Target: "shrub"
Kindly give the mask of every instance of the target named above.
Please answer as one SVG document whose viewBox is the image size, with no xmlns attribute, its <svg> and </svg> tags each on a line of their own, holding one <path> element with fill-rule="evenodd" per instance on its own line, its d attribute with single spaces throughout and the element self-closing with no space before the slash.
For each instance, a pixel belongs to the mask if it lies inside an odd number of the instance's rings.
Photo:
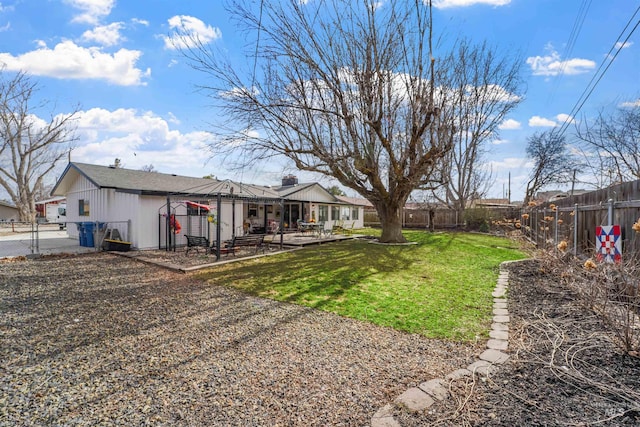
<svg viewBox="0 0 640 427">
<path fill-rule="evenodd" d="M 471 208 L 465 210 L 464 215 L 464 219 L 467 229 L 470 230 L 484 232 L 489 232 L 489 225 L 492 219 L 492 216 L 490 211 L 484 208 Z"/>
<path fill-rule="evenodd" d="M 625 353 L 636 356 L 640 355 L 640 260 L 629 257 L 618 263 L 597 262 L 592 259 L 582 261 L 569 255 L 569 253 L 558 251 L 543 252 L 539 257 L 547 270 L 553 271 L 571 289 L 578 294 L 582 304 L 595 312 L 602 320 L 616 345 Z"/>
</svg>

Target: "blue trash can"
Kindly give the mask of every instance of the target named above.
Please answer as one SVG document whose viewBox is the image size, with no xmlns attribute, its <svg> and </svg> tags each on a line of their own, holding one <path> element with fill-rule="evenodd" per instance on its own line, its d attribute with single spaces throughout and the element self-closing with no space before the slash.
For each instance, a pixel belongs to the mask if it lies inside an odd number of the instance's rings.
<svg viewBox="0 0 640 427">
<path fill-rule="evenodd" d="M 85 232 L 85 246 L 88 247 L 94 247 L 94 232 L 95 224 L 92 222 L 84 222 L 83 224 Z"/>
<path fill-rule="evenodd" d="M 79 238 L 79 242 L 80 246 L 85 247 L 86 245 L 86 236 L 84 228 L 84 223 L 78 223 L 80 222 L 76 223 L 76 224 L 78 231 Z"/>
</svg>

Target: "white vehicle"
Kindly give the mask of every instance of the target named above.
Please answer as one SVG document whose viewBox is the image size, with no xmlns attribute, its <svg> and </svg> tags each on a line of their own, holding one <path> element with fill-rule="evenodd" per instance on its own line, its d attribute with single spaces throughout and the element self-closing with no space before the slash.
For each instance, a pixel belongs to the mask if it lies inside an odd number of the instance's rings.
<svg viewBox="0 0 640 427">
<path fill-rule="evenodd" d="M 46 204 L 46 221 L 49 223 L 57 223 L 62 231 L 66 226 L 66 203 L 61 203 L 57 204 Z"/>
</svg>

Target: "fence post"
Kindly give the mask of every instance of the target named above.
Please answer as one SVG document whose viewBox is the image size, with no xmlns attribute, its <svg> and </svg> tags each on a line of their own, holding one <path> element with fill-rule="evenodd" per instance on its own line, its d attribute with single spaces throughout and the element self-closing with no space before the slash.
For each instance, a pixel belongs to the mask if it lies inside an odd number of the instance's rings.
<svg viewBox="0 0 640 427">
<path fill-rule="evenodd" d="M 609 226 L 613 225 L 614 219 L 614 203 L 613 199 L 609 199 L 608 202 L 608 224 Z"/>
<path fill-rule="evenodd" d="M 577 202 L 574 206 L 574 234 L 573 238 L 574 242 L 573 247 L 573 253 L 574 257 L 577 257 L 578 234 L 578 216 L 579 212 L 578 205 Z"/>
<path fill-rule="evenodd" d="M 546 213 L 546 206 L 543 210 L 543 224 L 544 222 L 543 231 L 543 248 L 546 249 L 547 247 L 547 232 L 548 228 L 549 228 L 546 220 L 547 216 Z"/>
<path fill-rule="evenodd" d="M 537 223 L 538 213 L 538 209 L 536 209 L 532 211 L 531 222 L 532 220 L 531 225 L 532 233 L 536 232 L 535 233 L 535 245 L 538 246 L 538 228 Z M 534 215 L 535 213 L 535 217 L 534 219 Z M 534 227 L 535 225 L 535 229 L 534 231 Z"/>
<path fill-rule="evenodd" d="M 557 252 L 557 246 L 559 242 L 558 239 L 558 228 L 559 212 L 559 208 L 556 207 L 555 212 L 554 234 L 554 245 Z"/>
<path fill-rule="evenodd" d="M 37 222 L 32 222 L 31 225 L 31 243 L 30 247 L 32 256 L 34 253 L 37 254 L 39 253 L 39 247 L 38 235 L 39 231 Z"/>
</svg>

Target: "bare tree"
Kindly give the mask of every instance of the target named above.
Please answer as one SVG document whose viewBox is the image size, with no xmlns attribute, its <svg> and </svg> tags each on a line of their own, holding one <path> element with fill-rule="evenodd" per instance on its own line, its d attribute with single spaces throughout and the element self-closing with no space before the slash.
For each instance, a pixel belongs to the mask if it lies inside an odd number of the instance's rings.
<svg viewBox="0 0 640 427">
<path fill-rule="evenodd" d="M 157 171 L 152 163 L 148 165 L 143 165 L 140 170 L 147 172 L 157 172 Z"/>
<path fill-rule="evenodd" d="M 322 0 L 311 2 L 286 0 L 281 2 L 264 2 L 264 8 L 254 14 L 237 1 L 229 9 L 237 19 L 259 35 L 254 68 L 244 77 L 209 47 L 192 39 L 188 41 L 192 47 L 184 52 L 191 60 L 194 67 L 212 77 L 204 86 L 223 109 L 229 119 L 226 139 L 215 148 L 224 153 L 240 153 L 254 161 L 280 154 L 292 160 L 297 168 L 333 177 L 346 187 L 354 190 L 372 203 L 381 221 L 383 242 L 403 242 L 401 212 L 409 195 L 415 188 L 433 188 L 442 180 L 440 163 L 452 146 L 453 123 L 439 117 L 450 100 L 448 86 L 455 74 L 457 57 L 450 53 L 436 59 L 433 55 L 432 42 L 431 7 L 422 0 L 378 3 L 367 0 L 342 1 Z M 487 73 L 486 85 L 494 83 Z"/>
<path fill-rule="evenodd" d="M 531 136 L 527 140 L 527 144 L 526 153 L 529 159 L 533 162 L 534 166 L 530 174 L 530 179 L 527 184 L 524 203 L 525 205 L 532 200 L 537 192 L 549 184 L 563 184 L 571 181 L 572 174 L 576 164 L 575 160 L 568 151 L 564 136 L 559 134 L 554 130 L 539 132 Z"/>
<path fill-rule="evenodd" d="M 33 188 L 34 195 L 34 199 L 36 202 L 48 199 L 51 197 L 51 191 L 53 190 L 54 184 L 52 183 L 47 184 L 43 183 L 41 183 L 41 184 Z"/>
<path fill-rule="evenodd" d="M 0 69 L 0 183 L 18 209 L 20 221 L 34 221 L 36 216 L 35 201 L 48 173 L 52 171 L 60 160 L 66 158 L 71 148 L 70 144 L 75 140 L 74 135 L 73 120 L 77 110 L 69 114 L 51 116 L 48 122 L 35 115 L 49 105 L 47 101 L 33 104 L 38 85 L 25 72 L 19 72 L 12 77 L 6 72 Z"/>
<path fill-rule="evenodd" d="M 592 175 L 599 181 L 599 186 L 603 187 L 633 179 L 640 179 L 640 103 L 636 103 L 630 106 L 624 106 L 617 108 L 613 114 L 607 114 L 601 111 L 595 119 L 591 121 L 585 119 L 576 129 L 576 136 L 581 144 L 586 163 L 592 171 Z"/>
<path fill-rule="evenodd" d="M 445 107 L 456 131 L 453 135 L 454 147 L 446 156 L 443 166 L 443 176 L 447 178 L 445 184 L 433 193 L 437 200 L 458 211 L 458 217 L 463 219 L 465 207 L 475 199 L 483 197 L 490 185 L 491 171 L 483 168 L 488 141 L 497 136 L 499 124 L 505 119 L 506 115 L 518 105 L 522 98 L 518 94 L 521 84 L 520 69 L 522 61 L 508 59 L 500 56 L 485 44 L 474 46 L 464 40 L 458 44 L 456 52 L 457 58 L 453 81 L 449 83 L 450 101 Z"/>
</svg>

